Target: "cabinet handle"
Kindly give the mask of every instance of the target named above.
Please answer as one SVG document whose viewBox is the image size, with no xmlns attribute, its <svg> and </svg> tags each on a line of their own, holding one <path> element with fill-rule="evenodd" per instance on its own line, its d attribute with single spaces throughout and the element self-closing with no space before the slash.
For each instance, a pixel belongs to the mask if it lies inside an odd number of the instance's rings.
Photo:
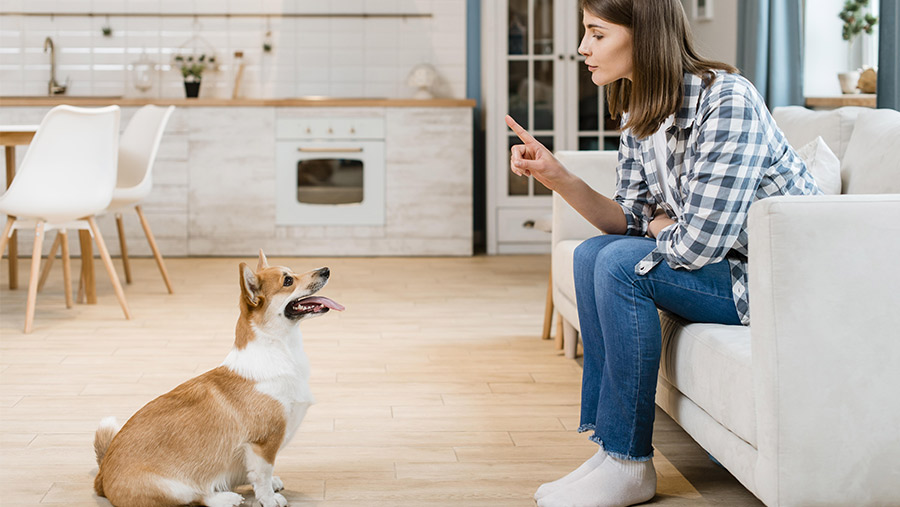
<svg viewBox="0 0 900 507">
<path fill-rule="evenodd" d="M 560 60 L 564 60 L 565 56 L 566 55 L 560 54 L 558 56 L 559 61 Z"/>
<path fill-rule="evenodd" d="M 297 149 L 300 152 L 323 153 L 355 153 L 362 152 L 364 148 L 358 147 L 354 148 L 350 147 L 342 148 L 320 147 L 301 147 Z"/>
<path fill-rule="evenodd" d="M 573 54 L 574 55 L 570 55 L 570 60 L 574 61 L 576 58 L 577 57 Z"/>
</svg>

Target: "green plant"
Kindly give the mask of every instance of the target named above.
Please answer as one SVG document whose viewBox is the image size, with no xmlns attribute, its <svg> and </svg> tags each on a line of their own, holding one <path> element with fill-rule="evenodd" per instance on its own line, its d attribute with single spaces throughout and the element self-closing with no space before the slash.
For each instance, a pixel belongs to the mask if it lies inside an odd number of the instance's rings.
<svg viewBox="0 0 900 507">
<path fill-rule="evenodd" d="M 185 80 L 188 81 L 198 81 L 202 79 L 202 74 L 207 67 L 215 64 L 215 56 L 206 57 L 205 53 L 196 58 L 192 55 L 185 56 L 179 55 L 173 59 L 178 65 Z"/>
<path fill-rule="evenodd" d="M 872 15 L 868 12 L 863 12 L 864 8 L 868 7 L 869 0 L 847 0 L 838 16 L 844 23 L 842 29 L 842 38 L 852 44 L 853 40 L 861 33 L 872 34 L 878 18 Z"/>
</svg>

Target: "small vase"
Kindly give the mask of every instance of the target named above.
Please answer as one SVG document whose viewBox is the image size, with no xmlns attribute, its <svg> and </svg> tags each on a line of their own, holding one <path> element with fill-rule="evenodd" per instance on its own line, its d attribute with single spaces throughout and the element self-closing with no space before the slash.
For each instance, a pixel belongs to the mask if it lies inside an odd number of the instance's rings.
<svg viewBox="0 0 900 507">
<path fill-rule="evenodd" d="M 187 99 L 188 98 L 197 98 L 199 95 L 201 81 L 197 80 L 198 81 L 184 81 L 184 86 Z"/>
<path fill-rule="evenodd" d="M 855 94 L 860 92 L 857 88 L 860 76 L 860 73 L 856 71 L 838 73 L 838 76 L 842 92 L 843 94 Z"/>
</svg>

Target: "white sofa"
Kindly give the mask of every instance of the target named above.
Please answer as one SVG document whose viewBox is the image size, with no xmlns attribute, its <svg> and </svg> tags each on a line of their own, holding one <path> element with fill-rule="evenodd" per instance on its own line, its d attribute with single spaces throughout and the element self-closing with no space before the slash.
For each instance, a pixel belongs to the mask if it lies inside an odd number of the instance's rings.
<svg viewBox="0 0 900 507">
<path fill-rule="evenodd" d="M 851 108 L 820 112 L 793 107 L 776 109 L 773 115 L 793 146 L 798 147 L 820 135 L 841 161 L 842 195 L 770 198 L 753 204 L 749 218 L 749 276 L 751 327 L 690 323 L 661 312 L 663 347 L 656 403 L 765 504 L 772 506 L 845 505 L 900 505 L 900 264 L 900 111 Z M 572 252 L 581 241 L 599 233 L 559 197 L 554 195 L 552 234 L 553 299 L 563 320 L 566 354 L 574 358 L 578 323 L 572 272 Z M 563 163 L 607 196 L 615 186 L 616 152 L 559 152 Z"/>
</svg>

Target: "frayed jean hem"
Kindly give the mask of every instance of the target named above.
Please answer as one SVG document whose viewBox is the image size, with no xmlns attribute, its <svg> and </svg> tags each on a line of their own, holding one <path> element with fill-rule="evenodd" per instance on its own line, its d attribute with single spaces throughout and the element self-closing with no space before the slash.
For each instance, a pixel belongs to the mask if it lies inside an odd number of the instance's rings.
<svg viewBox="0 0 900 507">
<path fill-rule="evenodd" d="M 644 462 L 652 460 L 654 454 L 652 450 L 648 455 L 641 457 L 636 457 L 616 452 L 612 452 L 606 449 L 602 440 L 595 434 L 589 437 L 589 440 L 599 445 L 602 450 L 614 458 L 625 461 L 631 461 Z M 591 424 L 582 424 L 577 430 L 578 433 L 583 433 L 588 431 L 595 430 L 595 425 Z"/>
</svg>

